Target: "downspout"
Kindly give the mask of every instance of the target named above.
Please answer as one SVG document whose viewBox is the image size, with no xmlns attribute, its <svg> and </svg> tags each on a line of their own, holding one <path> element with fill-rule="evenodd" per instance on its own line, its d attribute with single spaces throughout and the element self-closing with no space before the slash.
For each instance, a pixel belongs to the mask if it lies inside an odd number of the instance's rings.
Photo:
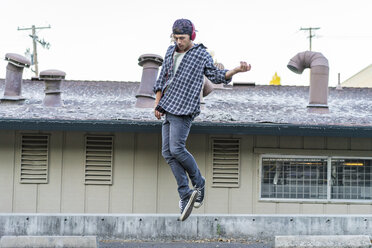
<svg viewBox="0 0 372 248">
<path fill-rule="evenodd" d="M 308 108 L 328 108 L 328 90 L 329 72 L 329 68 L 328 61 L 322 53 L 309 51 L 306 51 L 299 53 L 290 60 L 287 66 L 290 70 L 298 74 L 302 74 L 305 68 L 311 68 L 310 80 L 309 101 Z"/>
</svg>

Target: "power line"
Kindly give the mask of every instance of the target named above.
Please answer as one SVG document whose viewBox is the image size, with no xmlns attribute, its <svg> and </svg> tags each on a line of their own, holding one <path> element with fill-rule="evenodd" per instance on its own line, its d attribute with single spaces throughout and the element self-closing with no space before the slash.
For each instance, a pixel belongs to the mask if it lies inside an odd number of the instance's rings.
<svg viewBox="0 0 372 248">
<path fill-rule="evenodd" d="M 32 30 L 32 35 L 30 35 L 33 41 L 33 60 L 35 68 L 35 74 L 37 78 L 39 73 L 38 71 L 38 67 L 37 50 L 37 42 L 39 43 L 45 48 L 49 49 L 50 45 L 51 44 L 43 40 L 38 39 L 38 37 L 36 34 L 36 29 L 50 29 L 51 27 L 50 25 L 46 27 L 35 27 L 35 25 L 31 25 L 33 26 L 29 28 L 19 28 L 18 26 L 18 31 L 25 30 Z"/>
<path fill-rule="evenodd" d="M 309 50 L 312 51 L 312 38 L 315 37 L 315 34 L 312 33 L 313 30 L 318 30 L 321 28 L 319 27 L 310 27 L 308 28 L 300 28 L 300 31 L 309 31 L 309 37 L 308 35 L 309 41 Z"/>
</svg>

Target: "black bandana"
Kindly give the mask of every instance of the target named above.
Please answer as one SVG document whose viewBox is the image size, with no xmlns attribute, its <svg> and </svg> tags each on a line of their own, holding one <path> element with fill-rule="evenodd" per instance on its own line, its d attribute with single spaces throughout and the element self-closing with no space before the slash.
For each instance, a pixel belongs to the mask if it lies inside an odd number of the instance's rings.
<svg viewBox="0 0 372 248">
<path fill-rule="evenodd" d="M 174 22 L 172 30 L 173 32 L 173 34 L 188 34 L 191 38 L 193 29 L 192 23 L 190 20 L 184 19 L 179 19 Z"/>
</svg>

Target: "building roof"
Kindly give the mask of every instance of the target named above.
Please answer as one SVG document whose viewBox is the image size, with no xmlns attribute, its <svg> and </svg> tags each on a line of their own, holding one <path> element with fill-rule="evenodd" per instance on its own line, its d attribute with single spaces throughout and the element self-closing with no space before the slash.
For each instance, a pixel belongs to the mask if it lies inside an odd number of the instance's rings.
<svg viewBox="0 0 372 248">
<path fill-rule="evenodd" d="M 359 72 L 343 82 L 341 85 L 347 87 L 372 87 L 372 64 L 371 64 Z"/>
<path fill-rule="evenodd" d="M 193 124 L 193 131 L 201 133 L 225 133 L 291 135 L 319 135 L 372 137 L 372 88 L 344 88 L 340 91 L 329 87 L 328 112 L 323 109 L 315 111 L 307 107 L 309 94 L 309 87 L 301 86 L 279 86 L 231 86 L 220 89 L 215 89 L 204 101 L 201 115 L 196 118 Z M 135 96 L 139 86 L 138 82 L 79 81 L 65 80 L 62 85 L 62 97 L 64 105 L 60 107 L 45 107 L 42 103 L 44 96 L 44 83 L 40 81 L 23 80 L 22 96 L 26 98 L 23 102 L 12 103 L 1 101 L 0 106 L 0 129 L 37 130 L 64 130 L 156 132 L 160 131 L 161 121 L 156 120 L 153 114 L 153 109 L 135 108 L 136 100 Z M 5 86 L 5 81 L 0 79 L 0 97 L 2 97 Z"/>
</svg>

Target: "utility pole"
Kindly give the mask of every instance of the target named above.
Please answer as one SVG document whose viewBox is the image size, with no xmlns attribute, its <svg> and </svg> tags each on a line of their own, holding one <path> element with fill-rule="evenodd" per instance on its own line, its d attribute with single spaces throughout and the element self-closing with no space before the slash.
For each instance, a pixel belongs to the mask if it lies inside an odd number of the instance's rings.
<svg viewBox="0 0 372 248">
<path fill-rule="evenodd" d="M 307 28 L 300 28 L 300 31 L 309 31 L 309 36 L 308 36 L 310 44 L 310 49 L 308 50 L 312 51 L 312 38 L 315 37 L 315 34 L 312 34 L 312 30 L 318 30 L 321 28 L 319 27 L 311 27 Z"/>
<path fill-rule="evenodd" d="M 51 28 L 50 24 L 48 27 L 36 27 L 33 24 L 31 28 L 19 28 L 18 26 L 18 31 L 23 30 L 32 30 L 32 35 L 29 36 L 33 39 L 33 63 L 35 66 L 35 74 L 37 78 L 39 74 L 38 68 L 37 49 L 37 43 L 35 42 L 39 42 L 42 46 L 47 48 L 48 50 L 50 45 L 50 44 L 44 41 L 44 40 L 42 41 L 38 39 L 38 36 L 36 36 L 36 29 L 47 29 Z"/>
</svg>

